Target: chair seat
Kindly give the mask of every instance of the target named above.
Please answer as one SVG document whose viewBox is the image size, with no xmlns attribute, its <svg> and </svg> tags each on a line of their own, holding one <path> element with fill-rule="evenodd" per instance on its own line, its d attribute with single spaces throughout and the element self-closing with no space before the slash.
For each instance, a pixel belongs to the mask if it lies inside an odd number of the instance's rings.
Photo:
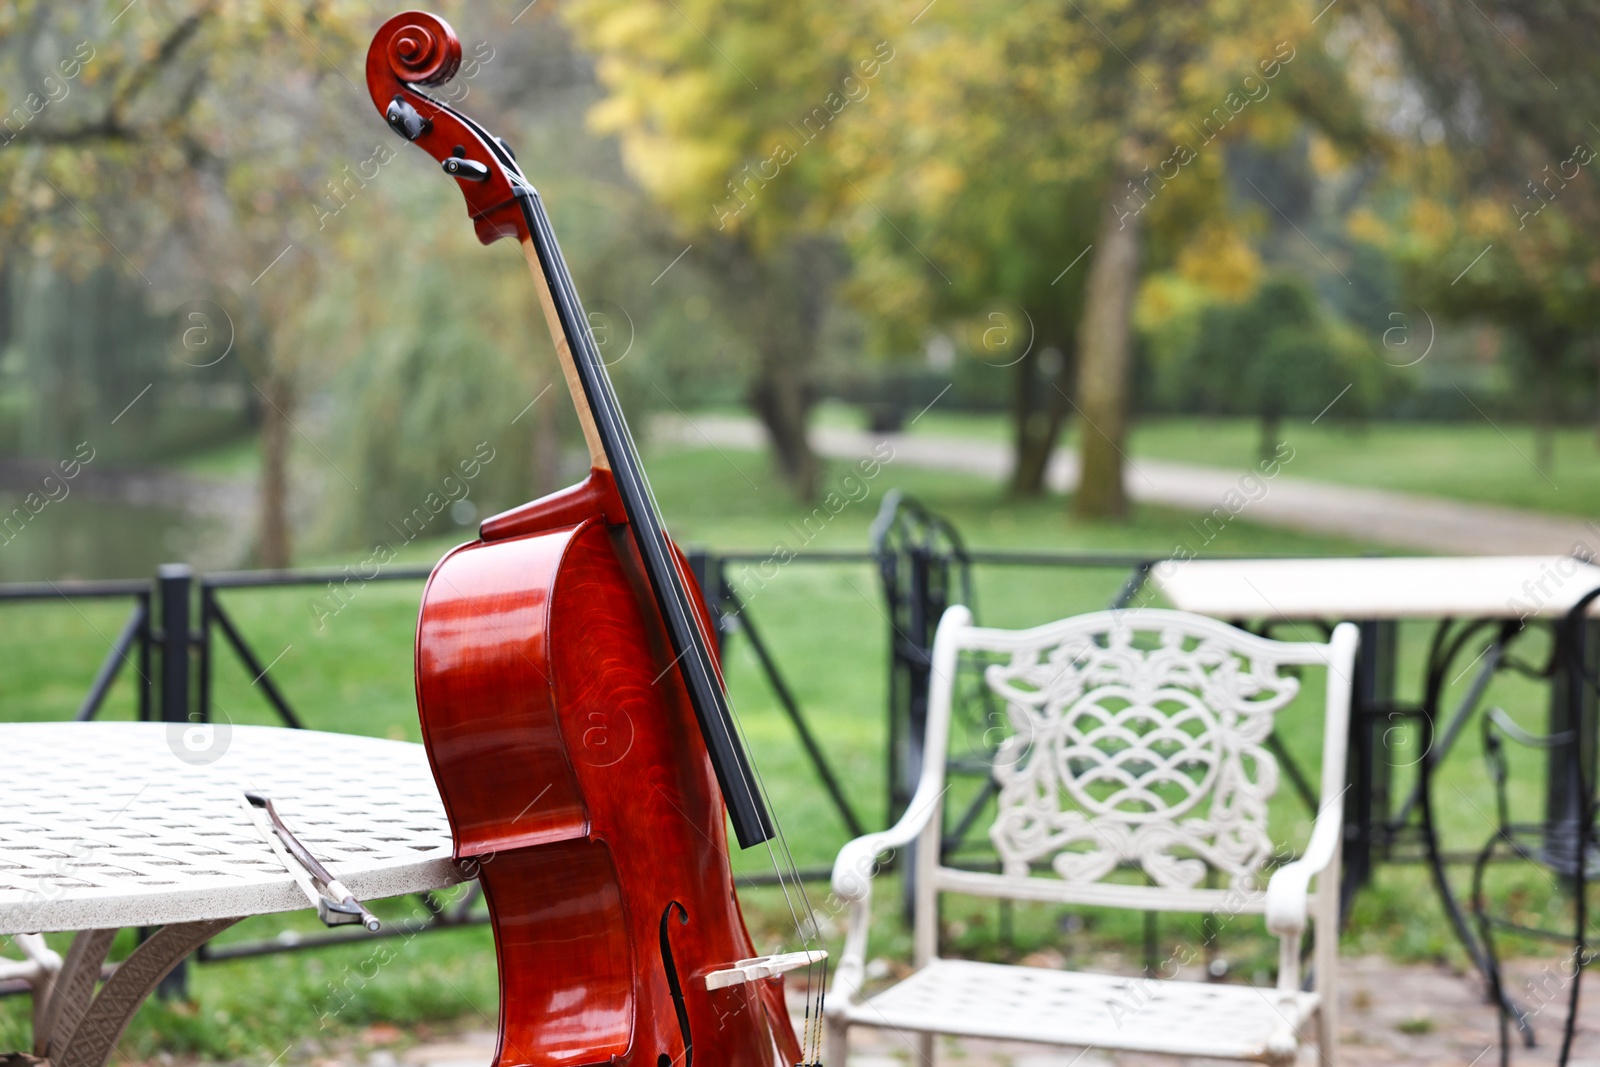
<svg viewBox="0 0 1600 1067">
<path fill-rule="evenodd" d="M 879 994 L 842 1012 L 854 1024 L 937 1033 L 1065 1045 L 1273 1062 L 1282 1060 L 1304 1040 L 1299 1033 L 1319 1002 L 1315 993 L 1289 993 L 1246 986 L 1162 980 L 955 960 L 937 960 Z"/>
</svg>

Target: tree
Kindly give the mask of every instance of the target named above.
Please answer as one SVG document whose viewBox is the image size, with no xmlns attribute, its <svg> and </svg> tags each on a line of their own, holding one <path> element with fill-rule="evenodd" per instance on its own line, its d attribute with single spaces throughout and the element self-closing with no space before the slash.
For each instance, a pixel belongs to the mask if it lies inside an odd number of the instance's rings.
<svg viewBox="0 0 1600 1067">
<path fill-rule="evenodd" d="M 1565 208 L 1592 228 L 1600 214 L 1600 187 L 1593 182 L 1573 182 L 1574 173 L 1559 173 L 1560 163 L 1570 157 L 1575 143 L 1590 139 L 1600 107 L 1600 72 L 1593 60 L 1593 42 L 1600 37 L 1600 9 L 1585 0 L 1540 0 L 1535 4 L 1508 0 L 1478 0 L 1466 7 L 1442 6 L 1415 0 L 1358 0 L 1363 18 L 1348 27 L 1379 55 L 1393 48 L 1386 27 L 1398 45 L 1401 70 L 1384 72 L 1390 85 L 1399 90 L 1391 106 L 1404 105 L 1420 97 L 1429 107 L 1389 118 L 1425 143 L 1448 143 L 1450 169 L 1468 177 L 1475 191 L 1493 191 L 1519 215 L 1559 195 Z"/>
<path fill-rule="evenodd" d="M 9 191 L 0 220 L 7 248 L 28 248 L 64 263 L 112 262 L 141 278 L 158 300 L 172 306 L 202 297 L 226 309 L 227 323 L 208 322 L 205 328 L 226 331 L 250 374 L 261 421 L 262 472 L 257 556 L 266 566 L 285 566 L 291 557 L 288 459 L 301 371 L 319 360 L 314 341 L 287 328 L 319 283 L 318 233 L 370 179 L 375 141 L 366 112 L 351 105 L 353 82 L 327 58 L 360 54 L 368 27 L 365 6 L 338 1 L 290 11 L 268 0 L 225 4 L 204 0 L 172 9 L 28 0 L 6 10 L 0 42 L 0 69 L 29 90 L 1 121 L 0 179 Z"/>
<path fill-rule="evenodd" d="M 1536 428 L 1536 465 L 1548 476 L 1553 466 L 1553 430 L 1562 413 L 1561 381 L 1575 352 L 1600 331 L 1600 251 L 1594 231 L 1583 228 L 1560 207 L 1548 208 L 1523 228 L 1501 204 L 1483 197 L 1466 196 L 1459 211 L 1447 211 L 1439 201 L 1425 197 L 1414 203 L 1409 222 L 1389 234 L 1389 243 L 1402 267 L 1408 287 L 1420 305 L 1446 320 L 1491 322 L 1504 328 L 1521 343 L 1528 410 Z"/>
<path fill-rule="evenodd" d="M 827 146 L 837 128 L 854 120 L 860 94 L 895 58 L 892 44 L 877 52 L 863 14 L 844 6 L 696 0 L 661 5 L 622 0 L 576 0 L 563 8 L 580 42 L 594 54 L 606 97 L 592 112 L 596 130 L 617 135 L 628 170 L 677 225 L 687 248 L 706 260 L 722 280 L 729 310 L 745 327 L 757 363 L 748 390 L 748 402 L 765 427 L 781 472 L 802 499 L 815 494 L 819 466 L 805 433 L 815 394 L 812 372 L 830 295 L 843 266 L 828 224 L 838 179 Z"/>
<path fill-rule="evenodd" d="M 1387 120 L 1410 135 L 1410 151 L 1394 178 L 1416 197 L 1410 218 L 1389 217 L 1377 227 L 1406 265 L 1410 284 L 1421 303 L 1451 317 L 1498 322 L 1522 341 L 1531 374 L 1540 467 L 1548 471 L 1552 454 L 1551 428 L 1558 411 L 1558 379 L 1574 350 L 1586 347 L 1600 362 L 1600 312 L 1594 296 L 1600 275 L 1600 187 L 1589 173 L 1597 163 L 1595 115 L 1600 114 L 1600 72 L 1593 63 L 1592 44 L 1600 33 L 1600 9 L 1578 0 L 1543 0 L 1534 4 L 1489 0 L 1459 9 L 1403 0 L 1363 0 L 1347 32 L 1364 43 L 1369 54 L 1395 53 L 1397 70 L 1384 72 L 1395 102 L 1424 106 L 1392 107 Z M 1596 396 L 1600 399 L 1600 364 L 1596 363 Z M 1596 431 L 1600 445 L 1600 408 L 1596 407 Z"/>
<path fill-rule="evenodd" d="M 961 354 L 991 375 L 1008 375 L 1014 455 L 1009 491 L 1019 497 L 1040 493 L 1053 448 L 1071 411 L 1082 296 L 1105 168 L 1093 149 L 1105 139 L 1078 92 L 1082 68 L 1095 62 L 1098 43 L 1085 39 L 1069 22 L 1037 5 L 930 8 L 909 31 L 900 20 L 892 31 L 897 57 L 841 136 L 837 156 L 844 175 L 839 226 L 856 260 L 848 291 L 871 325 L 872 346 L 881 357 L 919 351 L 932 333 L 950 333 L 960 340 Z"/>
<path fill-rule="evenodd" d="M 1043 402 L 1013 404 L 1017 453 L 1012 487 L 1021 493 L 1038 489 L 1063 414 L 1078 413 L 1084 445 L 1077 508 L 1082 515 L 1118 515 L 1127 507 L 1122 478 L 1134 297 L 1143 272 L 1170 260 L 1204 221 L 1224 213 L 1225 144 L 1246 136 L 1282 137 L 1304 117 L 1334 128 L 1353 124 L 1337 71 L 1318 57 L 1311 10 L 1267 3 L 1168 4 L 1082 0 L 1067 7 L 1041 2 L 932 8 L 902 40 L 897 80 L 887 82 L 867 124 L 851 128 L 848 166 L 866 196 L 845 223 L 862 266 L 856 287 L 881 318 L 931 323 L 972 315 L 997 297 L 1014 303 L 1046 345 L 1070 354 L 1055 381 L 1041 381 L 1028 361 L 1016 361 L 1018 397 L 1042 393 Z"/>
<path fill-rule="evenodd" d="M 1317 414 L 1327 398 L 1342 398 L 1346 413 L 1365 407 L 1379 390 L 1379 366 L 1360 337 L 1321 308 L 1311 287 L 1291 275 L 1268 279 L 1249 300 L 1239 303 L 1214 303 L 1203 309 L 1192 347 L 1177 370 L 1187 395 L 1208 412 L 1254 414 L 1260 421 L 1259 454 L 1264 460 L 1276 454 L 1281 439 L 1281 419 L 1290 414 Z"/>
</svg>

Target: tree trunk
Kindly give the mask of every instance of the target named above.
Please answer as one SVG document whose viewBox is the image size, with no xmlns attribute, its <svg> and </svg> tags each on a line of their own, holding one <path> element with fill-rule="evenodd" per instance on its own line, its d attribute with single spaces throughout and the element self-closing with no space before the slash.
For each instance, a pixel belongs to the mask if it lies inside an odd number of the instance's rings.
<svg viewBox="0 0 1600 1067">
<path fill-rule="evenodd" d="M 807 426 L 813 399 L 807 376 L 784 338 L 769 335 L 761 344 L 759 371 L 750 391 L 750 405 L 765 428 L 780 472 L 798 499 L 806 503 L 815 498 L 819 473 L 819 463 L 807 437 Z"/>
<path fill-rule="evenodd" d="M 292 384 L 282 375 L 269 375 L 257 387 L 263 400 L 260 439 L 262 462 L 260 482 L 258 555 L 261 566 L 272 569 L 289 567 L 292 557 L 292 545 L 288 512 L 288 471 L 290 435 L 290 417 L 295 401 Z"/>
<path fill-rule="evenodd" d="M 1018 362 L 1013 407 L 1014 433 L 1014 461 L 1009 495 L 1017 499 L 1040 496 L 1046 487 L 1046 475 L 1068 412 L 1072 369 L 1071 361 L 1054 347 L 1047 346 L 1035 354 L 1031 353 Z M 1043 395 L 1042 409 L 1032 401 L 1036 392 Z"/>
<path fill-rule="evenodd" d="M 1560 413 L 1559 393 L 1562 368 L 1574 339 L 1571 330 L 1561 324 L 1545 321 L 1524 328 L 1522 335 L 1531 359 L 1534 379 L 1533 386 L 1535 450 L 1534 465 L 1547 481 L 1553 471 L 1554 453 L 1554 436 Z"/>
<path fill-rule="evenodd" d="M 1547 372 L 1545 380 L 1540 387 L 1535 429 L 1535 464 L 1539 472 L 1548 478 L 1553 471 L 1554 436 L 1556 419 L 1555 384 L 1549 379 L 1554 376 Z"/>
<path fill-rule="evenodd" d="M 1030 464 L 1035 447 L 1032 418 L 1035 402 L 1036 353 L 1029 351 L 1016 362 L 1013 371 L 1013 389 L 1010 416 L 1012 420 L 1014 459 L 1009 495 L 1013 497 L 1025 497 L 1037 495 L 1039 490 L 1025 470 Z"/>
<path fill-rule="evenodd" d="M 809 502 L 817 495 L 821 466 L 806 434 L 809 416 L 816 398 L 811 374 L 834 281 L 844 267 L 835 246 L 819 239 L 801 239 L 757 265 L 748 249 L 740 249 L 745 280 L 760 282 L 761 293 L 756 295 L 759 365 L 749 392 L 749 405 L 765 427 L 781 475 L 799 500 Z"/>
<path fill-rule="evenodd" d="M 1077 404 L 1082 418 L 1079 483 L 1074 505 L 1077 516 L 1093 519 L 1125 516 L 1128 507 L 1123 468 L 1127 416 L 1132 306 L 1139 275 L 1139 215 L 1119 218 L 1114 205 L 1106 205 L 1086 283 L 1084 312 L 1079 332 Z"/>
<path fill-rule="evenodd" d="M 1530 338 L 1536 378 L 1535 399 L 1535 466 L 1546 479 L 1553 473 L 1554 459 L 1554 436 L 1559 417 L 1559 383 L 1563 360 L 1571 343 L 1571 334 L 1560 327 L 1536 330 Z"/>
<path fill-rule="evenodd" d="M 1258 444 L 1258 457 L 1264 462 L 1275 457 L 1281 435 L 1281 415 L 1275 407 L 1263 412 L 1260 425 L 1260 438 Z"/>
<path fill-rule="evenodd" d="M 1596 447 L 1600 450 L 1600 339 L 1591 339 L 1590 344 L 1591 354 L 1595 360 L 1597 373 L 1596 392 L 1597 406 L 1596 410 L 1595 433 Z"/>
</svg>

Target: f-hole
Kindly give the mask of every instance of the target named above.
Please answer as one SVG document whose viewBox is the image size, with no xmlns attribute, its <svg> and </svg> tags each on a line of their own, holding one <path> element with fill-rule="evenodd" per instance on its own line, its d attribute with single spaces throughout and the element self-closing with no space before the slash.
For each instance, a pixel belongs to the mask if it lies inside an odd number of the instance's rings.
<svg viewBox="0 0 1600 1067">
<path fill-rule="evenodd" d="M 693 1059 L 692 1039 L 684 995 L 673 957 L 669 935 L 669 924 L 676 911 L 680 925 L 687 925 L 689 918 L 686 910 L 678 901 L 673 901 L 665 908 L 660 921 L 660 947 L 663 965 L 671 994 L 684 1047 L 682 1067 L 692 1067 Z M 673 1067 L 673 1059 L 663 1052 L 658 1058 L 657 1067 Z"/>
</svg>

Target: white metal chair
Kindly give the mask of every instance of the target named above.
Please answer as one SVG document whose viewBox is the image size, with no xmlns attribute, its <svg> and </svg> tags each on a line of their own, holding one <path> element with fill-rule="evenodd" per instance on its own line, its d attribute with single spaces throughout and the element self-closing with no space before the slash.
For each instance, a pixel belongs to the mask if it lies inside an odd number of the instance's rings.
<svg viewBox="0 0 1600 1067">
<path fill-rule="evenodd" d="M 846 1067 L 851 1026 L 888 1028 L 915 1033 L 923 1067 L 932 1067 L 933 1036 L 940 1033 L 1066 1045 L 1281 1063 L 1293 1062 L 1312 1022 L 1324 1064 L 1336 1062 L 1339 858 L 1347 721 L 1357 629 L 1342 623 L 1327 644 L 1273 642 L 1205 617 L 1157 609 L 1099 612 L 1017 632 L 977 627 L 966 607 L 947 611 L 937 631 L 923 773 L 906 814 L 893 828 L 850 841 L 838 854 L 832 888 L 850 907 L 846 944 L 827 998 L 828 1067 Z M 1161 911 L 1264 914 L 1267 928 L 1281 938 L 1277 988 L 1110 975 L 939 958 L 936 903 L 943 892 L 1034 901 Z M 1004 704 L 1010 724 L 994 760 L 999 812 L 989 831 L 1003 870 L 993 874 L 944 866 L 940 854 L 947 741 L 958 660 L 963 652 L 987 655 L 984 681 Z M 1267 805 L 1278 784 L 1278 762 L 1265 747 L 1277 714 L 1301 688 L 1293 664 L 1327 667 L 1320 808 L 1302 857 L 1275 869 L 1262 892 L 1257 878 L 1275 850 L 1267 829 Z M 915 842 L 914 972 L 871 998 L 863 996 L 872 879 L 880 854 Z M 1310 907 L 1314 920 L 1314 986 L 1303 992 L 1300 948 Z M 1107 881 L 1114 870 L 1141 869 L 1146 884 Z M 1202 886 L 1208 867 L 1227 882 L 1226 888 Z"/>
</svg>

